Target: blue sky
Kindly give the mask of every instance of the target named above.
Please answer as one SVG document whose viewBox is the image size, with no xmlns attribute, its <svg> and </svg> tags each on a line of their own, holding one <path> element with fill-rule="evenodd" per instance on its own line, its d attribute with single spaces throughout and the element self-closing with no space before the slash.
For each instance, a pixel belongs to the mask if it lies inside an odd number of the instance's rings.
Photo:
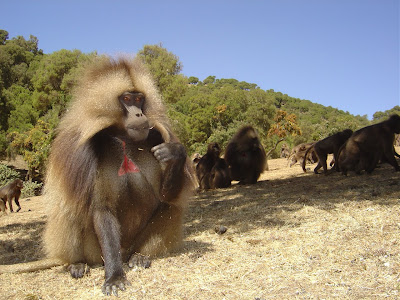
<svg viewBox="0 0 400 300">
<path fill-rule="evenodd" d="M 274 89 L 290 96 L 338 108 L 356 115 L 366 115 L 371 119 L 375 111 L 384 111 L 400 104 L 399 17 L 399 0 L 302 0 L 224 1 L 220 0 L 186 1 L 103 1 L 99 0 L 45 1 L 17 1 L 0 2 L 0 29 L 8 30 L 10 38 L 21 35 L 28 39 L 31 34 L 39 39 L 39 48 L 48 53 L 64 49 L 78 49 L 86 53 L 93 51 L 115 55 L 119 53 L 135 53 L 147 44 L 161 44 L 169 51 L 178 56 L 183 66 L 182 73 L 187 76 L 194 76 L 202 80 L 211 75 L 221 78 L 231 78 L 256 84 L 264 90 Z"/>
</svg>

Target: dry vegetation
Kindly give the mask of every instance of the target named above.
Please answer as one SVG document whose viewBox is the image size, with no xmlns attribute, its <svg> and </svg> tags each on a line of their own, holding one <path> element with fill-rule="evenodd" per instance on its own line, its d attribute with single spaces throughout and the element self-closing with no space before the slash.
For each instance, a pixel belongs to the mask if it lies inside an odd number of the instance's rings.
<svg viewBox="0 0 400 300">
<path fill-rule="evenodd" d="M 264 173 L 257 185 L 247 186 L 235 185 L 231 188 L 201 193 L 191 199 L 184 226 L 186 235 L 182 249 L 168 257 L 155 259 L 150 269 L 127 270 L 127 275 L 132 285 L 127 291 L 119 293 L 121 299 L 356 299 L 400 298 L 400 172 L 396 173 L 390 165 L 383 165 L 371 174 L 358 176 L 351 174 L 347 177 L 336 173 L 326 176 L 303 173 L 299 165 L 288 168 L 286 159 L 269 160 L 270 171 Z M 103 268 L 92 269 L 90 275 L 78 280 L 72 279 L 60 266 L 52 269 L 33 273 L 0 275 L 0 294 L 3 299 L 94 299 L 103 297 L 100 288 L 103 282 L 104 273 Z M 20 262 L 36 260 L 43 256 L 40 244 L 40 237 L 46 220 L 44 204 L 38 197 L 22 200 L 22 211 L 17 214 L 0 215 L 0 264 L 14 264 Z M 218 224 L 228 228 L 227 233 L 220 235 L 215 233 L 214 229 Z"/>
</svg>

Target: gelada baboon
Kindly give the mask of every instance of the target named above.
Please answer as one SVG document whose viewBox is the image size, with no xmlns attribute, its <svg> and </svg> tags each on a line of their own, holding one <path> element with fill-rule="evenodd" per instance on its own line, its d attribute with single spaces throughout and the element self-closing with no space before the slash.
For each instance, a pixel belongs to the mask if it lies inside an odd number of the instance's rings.
<svg viewBox="0 0 400 300">
<path fill-rule="evenodd" d="M 22 209 L 19 203 L 19 198 L 21 194 L 21 190 L 23 187 L 23 181 L 19 179 L 16 179 L 11 182 L 2 188 L 0 190 L 0 199 L 2 199 L 4 203 L 4 207 L 6 210 L 7 206 L 6 205 L 8 201 L 10 212 L 13 212 L 12 200 L 14 199 L 15 204 L 18 206 L 18 209 L 15 211 L 18 212 Z"/>
<path fill-rule="evenodd" d="M 226 162 L 223 158 L 218 158 L 216 162 L 210 172 L 209 181 L 209 185 L 211 189 L 224 188 L 231 186 L 231 180 L 228 166 Z"/>
<path fill-rule="evenodd" d="M 304 159 L 302 163 L 302 167 L 304 172 L 306 172 L 306 157 L 308 153 L 313 148 L 315 152 L 318 159 L 318 163 L 314 170 L 314 174 L 318 174 L 318 170 L 323 166 L 324 173 L 327 174 L 327 163 L 326 161 L 329 154 L 333 153 L 333 158 L 336 163 L 338 154 L 340 148 L 353 133 L 351 129 L 347 129 L 330 136 L 317 142 L 310 148 L 305 152 Z M 337 168 L 336 164 L 331 168 L 335 169 Z"/>
<path fill-rule="evenodd" d="M 50 206 L 44 237 L 44 242 L 48 257 L 67 264 L 72 277 L 79 278 L 87 272 L 87 265 L 104 264 L 106 278 L 101 290 L 106 294 L 115 294 L 129 285 L 123 267 L 123 262 L 128 261 L 130 268 L 137 264 L 146 266 L 150 263 L 144 255 L 149 256 L 166 253 L 179 245 L 182 238 L 182 218 L 185 205 L 191 193 L 193 184 L 192 167 L 185 150 L 171 130 L 161 99 L 149 74 L 139 59 L 120 58 L 116 60 L 102 58 L 89 68 L 76 88 L 72 104 L 61 121 L 56 138 L 52 146 L 44 193 L 44 202 Z"/>
<path fill-rule="evenodd" d="M 206 154 L 200 158 L 197 164 L 196 169 L 196 173 L 199 183 L 200 190 L 201 189 L 208 189 L 210 188 L 209 183 L 209 179 L 211 170 L 219 158 L 221 151 L 219 144 L 215 142 L 211 143 L 209 143 Z"/>
<path fill-rule="evenodd" d="M 231 179 L 239 181 L 242 184 L 252 184 L 256 183 L 261 173 L 265 170 L 266 160 L 266 153 L 260 141 L 257 133 L 252 126 L 245 126 L 240 129 L 231 139 L 227 146 L 224 157 L 229 167 Z"/>
<path fill-rule="evenodd" d="M 313 146 L 315 142 L 312 142 L 308 143 L 303 143 L 299 144 L 294 147 L 293 148 L 289 157 L 288 156 L 289 166 L 291 167 L 298 162 L 301 166 L 305 156 L 305 152 L 311 147 Z M 307 155 L 307 160 L 311 163 L 313 163 L 317 161 L 317 157 L 314 150 L 312 149 Z"/>
<path fill-rule="evenodd" d="M 196 171 L 197 165 L 201 158 L 201 155 L 199 153 L 195 153 L 191 155 L 190 159 L 192 163 L 193 170 L 196 172 L 194 172 L 195 182 L 195 188 L 198 189 L 199 187 L 199 181 L 197 177 Z"/>
<path fill-rule="evenodd" d="M 280 154 L 280 158 L 288 158 L 290 156 L 290 152 L 289 148 L 287 144 L 283 144 L 281 148 Z"/>
<path fill-rule="evenodd" d="M 196 168 L 199 161 L 201 159 L 201 155 L 199 153 L 195 153 L 191 155 L 191 158 L 190 158 L 193 164 L 194 168 Z"/>
<path fill-rule="evenodd" d="M 293 155 L 298 152 L 305 151 L 312 146 L 315 142 L 310 142 L 306 143 L 301 143 L 293 147 L 291 151 L 288 159 Z"/>
<path fill-rule="evenodd" d="M 220 158 L 221 149 L 218 143 L 213 142 L 208 145 L 206 154 L 200 158 L 196 167 L 196 173 L 199 183 L 199 188 L 205 190 L 209 189 L 224 188 L 230 186 L 231 182 L 229 174 L 229 170 L 227 165 L 224 159 Z"/>
<path fill-rule="evenodd" d="M 393 145 L 395 133 L 400 133 L 400 116 L 396 115 L 392 115 L 388 120 L 362 128 L 354 132 L 353 134 L 340 150 L 338 162 L 339 164 L 339 168 L 345 176 L 349 170 L 359 173 L 363 170 L 370 173 L 374 170 L 379 160 L 387 162 L 394 167 L 396 171 L 400 170 L 399 166 L 395 158 L 395 153 Z"/>
</svg>

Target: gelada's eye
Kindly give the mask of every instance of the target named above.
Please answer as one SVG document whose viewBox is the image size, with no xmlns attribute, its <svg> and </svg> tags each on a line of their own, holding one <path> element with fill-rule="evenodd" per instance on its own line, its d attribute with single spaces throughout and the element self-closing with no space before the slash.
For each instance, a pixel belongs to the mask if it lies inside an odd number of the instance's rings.
<svg viewBox="0 0 400 300">
<path fill-rule="evenodd" d="M 129 95 L 125 95 L 124 97 L 123 95 L 123 101 L 128 103 L 130 100 L 130 96 Z"/>
</svg>

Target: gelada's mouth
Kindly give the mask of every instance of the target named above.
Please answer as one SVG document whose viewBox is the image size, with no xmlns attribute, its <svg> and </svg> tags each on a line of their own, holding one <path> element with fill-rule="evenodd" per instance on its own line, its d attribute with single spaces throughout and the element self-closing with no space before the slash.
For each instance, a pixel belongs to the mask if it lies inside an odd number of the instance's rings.
<svg viewBox="0 0 400 300">
<path fill-rule="evenodd" d="M 150 127 L 149 125 L 144 125 L 142 126 L 133 126 L 127 127 L 128 130 L 141 131 L 148 131 L 154 127 Z"/>
</svg>

